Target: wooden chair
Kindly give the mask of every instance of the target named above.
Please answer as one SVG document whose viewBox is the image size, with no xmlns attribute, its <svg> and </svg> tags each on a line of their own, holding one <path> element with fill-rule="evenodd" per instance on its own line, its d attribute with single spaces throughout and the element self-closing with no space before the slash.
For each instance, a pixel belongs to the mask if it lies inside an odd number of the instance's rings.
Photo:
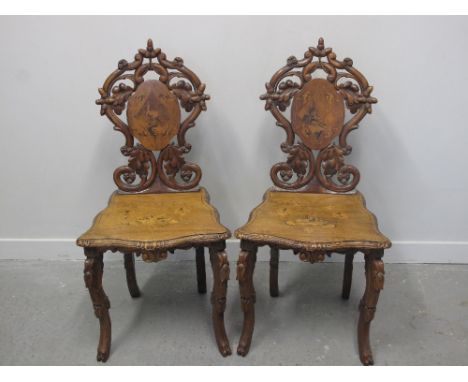
<svg viewBox="0 0 468 382">
<path fill-rule="evenodd" d="M 237 277 L 239 281 L 244 321 L 243 328 L 237 352 L 244 357 L 249 351 L 254 327 L 254 314 L 255 292 L 253 284 L 253 277 L 257 248 L 267 244 L 271 248 L 270 271 L 270 295 L 278 297 L 278 265 L 280 249 L 292 249 L 302 261 L 313 263 L 324 260 L 325 255 L 336 253 L 345 254 L 345 264 L 342 297 L 348 299 L 351 285 L 353 257 L 358 250 L 364 254 L 366 275 L 366 289 L 360 304 L 360 314 L 358 326 L 358 342 L 361 362 L 366 365 L 374 364 L 369 341 L 369 327 L 374 315 L 379 294 L 384 282 L 383 251 L 391 246 L 390 241 L 379 232 L 374 215 L 366 209 L 363 195 L 355 190 L 360 178 L 358 168 L 345 163 L 345 157 L 352 152 L 347 142 L 347 135 L 355 129 L 377 100 L 371 96 L 372 88 L 364 77 L 353 65 L 353 61 L 349 57 L 340 62 L 331 48 L 326 48 L 321 37 L 316 47 L 309 48 L 302 59 L 288 57 L 286 66 L 277 71 L 266 85 L 267 93 L 259 97 L 266 102 L 265 109 L 270 111 L 286 133 L 286 141 L 280 145 L 287 157 L 286 161 L 273 165 L 270 175 L 275 186 L 267 191 L 261 204 L 252 211 L 248 223 L 234 232 L 241 241 L 241 250 L 237 265 Z M 350 113 L 348 118 L 345 112 L 345 105 Z M 286 112 L 291 105 L 290 118 Z"/>
<path fill-rule="evenodd" d="M 111 338 L 110 303 L 102 287 L 103 265 L 103 253 L 109 250 L 123 252 L 129 293 L 133 297 L 140 297 L 140 291 L 135 278 L 134 255 L 141 256 L 145 262 L 156 262 L 167 258 L 167 253 L 179 249 L 196 248 L 196 267 L 199 293 L 206 293 L 204 247 L 208 247 L 214 278 L 213 290 L 211 298 L 213 309 L 212 317 L 217 345 L 223 357 L 232 354 L 224 327 L 224 316 L 229 265 L 225 249 L 225 240 L 231 236 L 229 230 L 219 223 L 219 216 L 215 208 L 209 204 L 209 197 L 205 188 L 197 188 L 202 174 L 199 166 L 184 159 L 184 155 L 192 149 L 185 137 L 187 130 L 195 125 L 195 120 L 206 108 L 205 103 L 210 97 L 204 93 L 205 86 L 195 74 L 185 66 L 183 60 L 177 56 L 173 61 L 167 59 L 165 54 L 148 40 L 146 49 L 139 49 L 133 62 L 119 61 L 117 69 L 108 76 L 99 92 L 102 97 L 95 102 L 101 106 L 101 115 L 106 115 L 114 125 L 114 129 L 122 133 L 126 142 L 121 148 L 122 154 L 128 158 L 128 164 L 114 170 L 113 178 L 119 190 L 112 194 L 107 208 L 97 215 L 90 229 L 77 239 L 77 245 L 83 247 L 86 256 L 84 274 L 85 285 L 89 290 L 95 313 L 100 323 L 100 336 L 96 360 L 105 362 L 109 356 Z M 153 71 L 158 79 L 145 79 L 145 75 Z M 126 122 L 119 116 L 126 110 Z"/>
</svg>

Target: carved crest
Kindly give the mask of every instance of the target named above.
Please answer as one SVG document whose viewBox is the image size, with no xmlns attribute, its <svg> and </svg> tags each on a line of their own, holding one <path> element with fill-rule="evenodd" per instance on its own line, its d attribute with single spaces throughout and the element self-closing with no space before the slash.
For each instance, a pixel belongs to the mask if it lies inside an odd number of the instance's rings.
<svg viewBox="0 0 468 382">
<path fill-rule="evenodd" d="M 286 141 L 281 144 L 281 149 L 287 156 L 287 160 L 274 165 L 271 170 L 272 181 L 277 187 L 288 190 L 348 192 L 353 191 L 360 179 L 358 168 L 345 164 L 345 157 L 351 153 L 351 149 L 346 140 L 349 133 L 358 128 L 358 124 L 366 114 L 372 112 L 372 105 L 378 100 L 371 96 L 372 88 L 364 76 L 353 66 L 353 62 L 349 57 L 339 61 L 331 48 L 325 48 L 324 41 L 320 38 L 316 47 L 311 47 L 305 52 L 304 58 L 300 60 L 293 56 L 288 58 L 286 66 L 277 71 L 266 85 L 267 93 L 262 95 L 261 99 L 266 101 L 265 109 L 271 111 L 279 126 L 286 131 Z M 351 117 L 345 122 L 345 107 L 350 111 Z M 292 103 L 290 120 L 285 113 Z M 301 139 L 296 143 L 296 134 Z"/>
<path fill-rule="evenodd" d="M 114 181 L 121 191 L 130 193 L 137 192 L 145 193 L 190 190 L 197 186 L 201 178 L 201 170 L 198 165 L 186 161 L 183 156 L 191 151 L 191 145 L 184 139 L 188 129 L 195 126 L 195 121 L 201 112 L 206 110 L 205 101 L 211 98 L 204 93 L 205 86 L 195 74 L 185 66 L 180 56 L 171 61 L 159 48 L 154 48 L 152 40 L 149 38 L 146 49 L 139 49 L 132 62 L 119 60 L 117 70 L 110 74 L 99 91 L 101 98 L 95 102 L 101 106 L 101 115 L 106 115 L 114 125 L 114 129 L 122 133 L 125 138 L 125 145 L 121 147 L 122 155 L 129 157 L 128 165 L 117 168 L 114 172 Z M 145 80 L 145 75 L 149 72 L 153 72 L 158 76 L 158 80 Z M 127 121 L 119 118 L 125 109 L 127 113 Z M 181 119 L 180 107 L 188 113 Z M 157 158 L 152 150 L 159 151 Z M 135 137 L 140 143 L 135 144 Z"/>
<path fill-rule="evenodd" d="M 180 111 L 177 98 L 162 82 L 155 80 L 150 80 L 142 83 L 128 100 L 127 115 L 128 124 L 132 135 L 138 139 L 146 149 L 153 150 L 161 150 L 167 146 L 177 134 L 179 128 L 180 118 Z"/>
</svg>

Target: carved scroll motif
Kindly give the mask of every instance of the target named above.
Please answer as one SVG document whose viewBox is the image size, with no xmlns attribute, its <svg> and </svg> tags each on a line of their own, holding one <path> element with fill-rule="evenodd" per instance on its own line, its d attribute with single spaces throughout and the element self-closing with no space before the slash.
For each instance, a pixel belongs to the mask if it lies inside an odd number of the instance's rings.
<svg viewBox="0 0 468 382">
<path fill-rule="evenodd" d="M 376 311 L 376 307 L 380 292 L 384 286 L 384 264 L 382 260 L 378 260 L 367 257 L 366 260 L 366 293 L 360 303 L 360 309 L 362 312 L 364 322 L 369 322 L 373 320 Z"/>
<path fill-rule="evenodd" d="M 244 312 L 249 309 L 251 309 L 251 306 L 255 303 L 256 299 L 256 294 L 254 289 L 252 280 L 253 274 L 253 270 L 256 259 L 256 256 L 254 252 L 244 251 L 244 250 L 240 252 L 239 257 L 237 262 L 236 273 L 236 279 L 239 281 L 241 289 L 241 305 Z"/>
<path fill-rule="evenodd" d="M 185 66 L 183 60 L 177 56 L 173 61 L 168 60 L 165 54 L 158 48 L 153 48 L 153 42 L 149 38 L 146 49 L 139 49 L 132 62 L 120 59 L 117 69 L 107 78 L 99 92 L 102 97 L 95 102 L 101 106 L 101 115 L 106 115 L 114 125 L 114 129 L 122 133 L 125 138 L 125 144 L 121 150 L 124 155 L 129 157 L 129 165 L 120 167 L 114 171 L 114 180 L 120 190 L 127 192 L 148 192 L 158 177 L 166 188 L 176 190 L 186 190 L 197 186 L 201 178 L 201 170 L 198 165 L 186 162 L 181 157 L 192 149 L 185 137 L 187 130 L 195 125 L 195 121 L 201 112 L 207 109 L 205 101 L 210 99 L 209 95 L 204 94 L 205 86 L 195 74 Z M 153 72 L 158 76 L 157 80 L 145 80 L 145 75 L 149 72 Z M 179 105 L 188 113 L 181 121 Z M 127 122 L 123 121 L 119 116 L 127 108 Z M 151 150 L 161 151 L 157 160 Z M 161 168 L 166 168 L 166 174 L 161 173 Z M 142 143 L 135 145 L 134 138 Z M 170 143 L 176 137 L 177 143 Z M 175 177 L 178 172 L 181 177 Z M 137 175 L 141 181 L 136 181 Z"/>
<path fill-rule="evenodd" d="M 140 144 L 133 146 L 122 146 L 121 151 L 123 155 L 129 157 L 128 165 L 119 167 L 114 172 L 114 181 L 121 191 L 129 192 L 143 190 L 149 187 L 153 183 L 156 176 L 156 160 L 152 151 L 148 150 Z M 137 174 L 140 179 L 140 183 L 134 184 Z"/>
<path fill-rule="evenodd" d="M 383 289 L 384 285 L 384 264 L 382 260 L 375 260 L 371 262 L 369 268 L 370 272 L 371 282 L 372 287 L 375 291 L 379 291 Z"/>
<path fill-rule="evenodd" d="M 324 41 L 320 38 L 317 47 L 312 47 L 304 54 L 304 58 L 300 60 L 293 56 L 288 58 L 286 66 L 275 73 L 266 87 L 267 92 L 260 97 L 265 102 L 265 109 L 270 111 L 286 133 L 286 140 L 280 147 L 288 156 L 287 161 L 276 164 L 271 168 L 271 177 L 274 184 L 282 189 L 295 190 L 303 188 L 316 178 L 321 185 L 328 190 L 336 192 L 348 192 L 353 190 L 359 181 L 359 171 L 353 166 L 345 164 L 344 157 L 350 154 L 352 148 L 347 143 L 346 139 L 350 131 L 354 130 L 367 113 L 371 113 L 373 104 L 377 102 L 376 98 L 371 97 L 372 88 L 362 74 L 353 67 L 353 62 L 349 57 L 340 62 L 331 48 L 325 48 Z M 345 122 L 343 103 L 352 115 L 350 119 Z M 292 100 L 291 121 L 284 113 L 291 105 Z M 295 133 L 303 141 L 295 144 Z M 325 80 L 316 76 L 320 72 L 324 73 Z M 319 151 L 315 160 L 313 150 Z M 336 137 L 338 142 L 332 143 Z"/>
<path fill-rule="evenodd" d="M 223 283 L 227 282 L 229 279 L 230 270 L 229 265 L 228 258 L 226 252 L 222 251 L 224 252 L 219 252 L 215 255 L 218 257 L 219 270 L 220 280 Z"/>
<path fill-rule="evenodd" d="M 167 255 L 167 251 L 149 251 L 147 252 L 138 252 L 137 255 L 138 256 L 141 254 L 143 261 L 149 263 L 154 262 L 158 262 L 167 259 L 168 253 Z"/>
<path fill-rule="evenodd" d="M 312 264 L 315 263 L 324 261 L 326 253 L 322 252 L 300 252 L 299 255 L 299 259 L 304 262 L 308 262 Z"/>
</svg>

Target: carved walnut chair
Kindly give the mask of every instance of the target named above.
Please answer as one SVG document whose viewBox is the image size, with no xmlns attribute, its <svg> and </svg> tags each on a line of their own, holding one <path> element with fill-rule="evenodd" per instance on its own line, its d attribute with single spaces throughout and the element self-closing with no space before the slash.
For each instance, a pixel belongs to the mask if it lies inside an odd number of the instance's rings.
<svg viewBox="0 0 468 382">
<path fill-rule="evenodd" d="M 206 293 L 204 247 L 208 247 L 214 278 L 211 300 L 213 307 L 212 317 L 217 344 L 222 356 L 228 356 L 231 352 L 224 325 L 224 316 L 229 266 L 225 248 L 225 240 L 231 236 L 229 230 L 220 224 L 217 210 L 210 205 L 207 191 L 203 188 L 197 188 L 202 174 L 199 165 L 185 161 L 184 155 L 192 149 L 185 137 L 187 130 L 195 125 L 195 120 L 206 108 L 205 103 L 210 97 L 204 93 L 205 86 L 195 74 L 185 66 L 183 60 L 177 57 L 172 61 L 167 59 L 165 54 L 148 40 L 146 49 L 139 49 L 133 62 L 119 61 L 117 69 L 108 76 L 99 92 L 102 97 L 95 102 L 101 106 L 101 115 L 107 116 L 114 125 L 114 129 L 122 133 L 126 142 L 121 148 L 122 154 L 128 158 L 128 165 L 117 168 L 112 176 L 119 190 L 112 194 L 107 208 L 97 215 L 90 229 L 77 239 L 77 245 L 84 247 L 85 257 L 84 281 L 89 291 L 96 315 L 100 323 L 100 337 L 97 352 L 97 360 L 105 362 L 109 357 L 111 338 L 110 303 L 102 287 L 103 267 L 103 253 L 109 250 L 123 252 L 129 293 L 133 297 L 140 297 L 140 291 L 135 278 L 134 256 L 141 256 L 145 262 L 156 262 L 167 258 L 167 253 L 179 249 L 196 248 L 196 268 L 199 293 Z M 145 74 L 154 72 L 158 79 L 145 79 Z M 126 122 L 120 116 L 126 110 Z M 152 151 L 160 152 L 157 156 Z"/>
<path fill-rule="evenodd" d="M 281 149 L 287 156 L 287 160 L 272 167 L 270 175 L 275 186 L 267 191 L 261 204 L 252 211 L 248 223 L 234 233 L 241 241 L 241 250 L 237 265 L 237 277 L 239 281 L 244 322 L 237 353 L 245 357 L 249 350 L 253 333 L 255 293 L 253 279 L 257 248 L 266 245 L 270 246 L 270 296 L 278 297 L 278 272 L 279 250 L 292 249 L 302 261 L 313 263 L 324 260 L 325 255 L 336 253 L 345 255 L 344 277 L 341 298 L 349 299 L 352 276 L 352 266 L 354 254 L 359 251 L 365 255 L 366 288 L 359 308 L 358 341 L 361 363 L 368 365 L 374 363 L 369 342 L 369 328 L 375 312 L 380 290 L 383 289 L 384 276 L 383 251 L 391 246 L 390 241 L 380 233 L 374 215 L 366 209 L 363 195 L 354 189 L 361 178 L 358 169 L 345 163 L 344 158 L 352 152 L 346 137 L 371 110 L 371 105 L 378 101 L 370 95 L 373 90 L 365 78 L 353 65 L 353 61 L 349 57 L 339 62 L 331 48 L 325 48 L 323 39 L 319 39 L 317 47 L 309 48 L 301 61 L 294 57 L 288 58 L 286 66 L 277 71 L 266 85 L 267 93 L 259 97 L 266 102 L 265 109 L 270 111 L 286 133 L 286 141 L 281 144 Z M 349 112 L 349 119 L 345 112 L 345 105 Z M 291 105 L 290 113 L 286 112 Z"/>
</svg>

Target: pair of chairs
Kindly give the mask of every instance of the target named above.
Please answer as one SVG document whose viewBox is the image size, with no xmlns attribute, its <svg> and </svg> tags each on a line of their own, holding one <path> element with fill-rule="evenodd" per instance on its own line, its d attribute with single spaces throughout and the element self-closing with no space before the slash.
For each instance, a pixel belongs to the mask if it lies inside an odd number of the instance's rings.
<svg viewBox="0 0 468 382">
<path fill-rule="evenodd" d="M 279 251 L 292 249 L 302 261 L 313 263 L 324 260 L 325 256 L 336 252 L 345 255 L 342 298 L 348 299 L 351 285 L 353 257 L 357 251 L 363 252 L 365 260 L 366 288 L 359 307 L 358 344 L 361 362 L 366 365 L 374 364 L 369 341 L 369 331 L 384 280 L 383 251 L 391 246 L 390 241 L 379 232 L 374 215 L 366 209 L 363 196 L 355 190 L 360 178 L 358 169 L 345 163 L 344 158 L 352 152 L 346 138 L 378 100 L 371 96 L 372 88 L 348 57 L 339 62 L 331 48 L 325 48 L 323 39 L 319 39 L 317 46 L 309 48 L 302 59 L 288 57 L 286 66 L 277 71 L 266 85 L 267 92 L 261 98 L 287 136 L 280 149 L 287 155 L 286 161 L 274 165 L 271 170 L 271 178 L 275 186 L 267 191 L 261 204 L 252 211 L 248 223 L 235 232 L 241 247 L 237 268 L 244 322 L 237 353 L 244 356 L 248 353 L 253 334 L 255 293 L 253 279 L 257 247 L 267 245 L 271 248 L 270 273 L 270 295 L 278 297 L 278 273 Z M 178 56 L 172 61 L 149 40 L 146 49 L 139 49 L 132 62 L 121 60 L 99 90 L 101 97 L 96 103 L 126 140 L 120 151 L 128 158 L 128 164 L 117 168 L 112 176 L 119 190 L 112 194 L 107 208 L 97 215 L 90 229 L 76 240 L 86 255 L 84 277 L 100 326 L 97 360 L 105 362 L 109 358 L 111 339 L 110 303 L 102 287 L 104 251 L 123 252 L 129 293 L 133 297 L 140 297 L 135 272 L 135 254 L 147 262 L 157 262 L 164 259 L 176 249 L 196 248 L 196 268 L 199 293 L 206 293 L 205 255 L 203 249 L 208 248 L 213 275 L 213 288 L 211 297 L 214 332 L 219 350 L 224 357 L 230 355 L 231 351 L 224 324 L 227 286 L 230 272 L 225 243 L 232 233 L 220 223 L 216 209 L 210 205 L 207 190 L 197 187 L 201 178 L 201 168 L 183 158 L 192 148 L 184 136 L 206 106 L 205 86 Z M 147 72 L 154 72 L 159 79 L 144 79 Z M 120 117 L 126 110 L 126 120 Z"/>
</svg>

